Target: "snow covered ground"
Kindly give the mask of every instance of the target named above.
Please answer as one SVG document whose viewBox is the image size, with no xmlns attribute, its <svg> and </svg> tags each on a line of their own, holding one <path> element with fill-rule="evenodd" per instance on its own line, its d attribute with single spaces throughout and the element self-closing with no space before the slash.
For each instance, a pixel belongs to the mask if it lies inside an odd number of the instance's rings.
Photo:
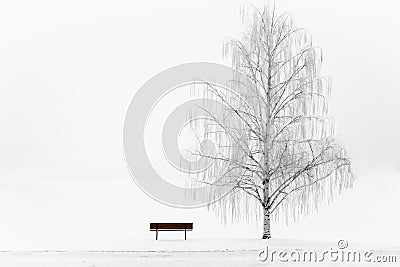
<svg viewBox="0 0 400 267">
<path fill-rule="evenodd" d="M 371 250 L 371 262 L 362 261 L 353 263 L 353 259 L 343 261 L 339 259 L 335 262 L 327 258 L 322 262 L 317 263 L 304 260 L 293 262 L 291 258 L 286 257 L 288 261 L 284 262 L 285 257 L 280 260 L 276 257 L 272 262 L 270 257 L 265 261 L 260 260 L 260 251 L 268 246 L 270 254 L 273 250 L 277 252 L 284 251 L 294 254 L 306 251 L 315 251 L 320 259 L 323 251 L 330 250 L 339 250 L 337 242 L 316 242 L 293 240 L 280 240 L 275 239 L 267 241 L 250 239 L 229 239 L 221 240 L 206 239 L 202 240 L 166 240 L 137 242 L 132 251 L 28 251 L 1 251 L 0 256 L 0 266 L 11 267 L 20 267 L 24 266 L 37 267 L 91 267 L 162 266 L 265 266 L 269 265 L 278 266 L 306 266 L 310 265 L 331 266 L 398 266 L 400 259 L 400 247 L 374 247 L 370 244 L 349 244 L 345 250 L 350 252 Z M 377 256 L 391 256 L 391 262 L 377 264 Z"/>
</svg>

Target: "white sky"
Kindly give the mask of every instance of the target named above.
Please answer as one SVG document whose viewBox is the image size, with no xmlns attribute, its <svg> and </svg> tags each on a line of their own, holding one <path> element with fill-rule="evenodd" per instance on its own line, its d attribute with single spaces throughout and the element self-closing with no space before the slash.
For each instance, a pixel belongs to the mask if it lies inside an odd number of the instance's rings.
<svg viewBox="0 0 400 267">
<path fill-rule="evenodd" d="M 242 1 L 203 0 L 199 1 L 88 1 L 17 1 L 0 2 L 0 249 L 80 249 L 129 248 L 130 241 L 142 238 L 153 239 L 153 233 L 148 233 L 148 222 L 156 220 L 189 220 L 196 224 L 192 237 L 261 237 L 260 229 L 244 225 L 220 226 L 214 214 L 205 210 L 180 210 L 164 206 L 152 200 L 139 190 L 130 177 L 124 162 L 122 144 L 123 121 L 127 107 L 137 89 L 153 75 L 171 66 L 194 61 L 207 61 L 229 64 L 221 58 L 223 38 L 239 36 L 242 28 L 239 12 Z M 331 99 L 330 114 L 335 117 L 337 134 L 350 152 L 358 179 L 354 189 L 321 213 L 302 220 L 296 226 L 273 225 L 274 236 L 279 238 L 374 240 L 396 243 L 400 238 L 398 209 L 400 182 L 399 96 L 400 82 L 398 72 L 400 32 L 399 1 L 313 0 L 278 0 L 278 9 L 293 13 L 297 25 L 311 31 L 315 44 L 322 47 L 324 54 L 324 72 L 333 79 L 333 93 Z M 215 231 L 208 231 L 212 225 Z"/>
</svg>

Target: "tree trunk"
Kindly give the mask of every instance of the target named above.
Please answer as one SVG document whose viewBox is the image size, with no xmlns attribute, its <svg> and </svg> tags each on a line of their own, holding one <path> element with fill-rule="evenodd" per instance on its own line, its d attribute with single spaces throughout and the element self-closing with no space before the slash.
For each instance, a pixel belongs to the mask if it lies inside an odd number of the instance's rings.
<svg viewBox="0 0 400 267">
<path fill-rule="evenodd" d="M 268 72 L 267 87 L 268 85 L 266 99 L 268 104 L 266 107 L 266 117 L 264 149 L 264 165 L 265 169 L 263 185 L 264 187 L 263 198 L 264 196 L 263 203 L 264 222 L 263 225 L 263 235 L 262 239 L 271 239 L 270 222 L 270 212 L 269 208 L 270 200 L 269 190 L 270 182 L 269 172 L 270 164 L 270 158 L 271 124 L 270 103 L 271 97 L 270 99 L 270 94 L 272 86 L 272 78 L 271 71 L 272 61 L 268 50 Z"/>
<path fill-rule="evenodd" d="M 271 237 L 271 233 L 270 218 L 270 214 L 269 209 L 268 211 L 266 207 L 263 208 L 264 212 L 263 229 L 263 234 L 262 239 L 270 239 Z"/>
</svg>

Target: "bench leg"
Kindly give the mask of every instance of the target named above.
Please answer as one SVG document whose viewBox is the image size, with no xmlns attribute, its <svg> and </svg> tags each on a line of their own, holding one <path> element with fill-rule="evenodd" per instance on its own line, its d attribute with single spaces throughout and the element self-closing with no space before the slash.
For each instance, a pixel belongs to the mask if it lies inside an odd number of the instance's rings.
<svg viewBox="0 0 400 267">
<path fill-rule="evenodd" d="M 186 239 L 186 227 L 185 229 L 185 241 Z"/>
<path fill-rule="evenodd" d="M 156 229 L 156 240 L 158 240 L 158 229 Z"/>
</svg>

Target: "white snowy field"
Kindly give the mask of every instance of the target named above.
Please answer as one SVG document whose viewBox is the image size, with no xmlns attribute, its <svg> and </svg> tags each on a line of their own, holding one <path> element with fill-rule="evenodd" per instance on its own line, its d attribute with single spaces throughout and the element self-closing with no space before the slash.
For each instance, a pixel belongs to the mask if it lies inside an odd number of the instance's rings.
<svg viewBox="0 0 400 267">
<path fill-rule="evenodd" d="M 331 266 L 398 266 L 400 259 L 400 248 L 390 247 L 374 247 L 370 244 L 348 244 L 347 248 L 343 250 L 339 249 L 337 242 L 316 242 L 293 240 L 284 240 L 274 239 L 267 241 L 251 239 L 223 239 L 183 240 L 170 240 L 155 241 L 145 240 L 137 242 L 133 245 L 134 250 L 128 251 L 1 251 L 0 256 L 0 266 L 13 267 L 29 266 L 34 267 L 99 267 L 152 266 L 264 266 L 268 265 L 279 266 L 306 266 L 310 265 Z M 352 252 L 360 252 L 360 255 L 370 250 L 369 263 L 363 258 L 340 258 L 340 251 Z M 322 260 L 321 254 L 325 251 L 339 251 L 337 259 L 326 257 Z M 269 256 L 265 261 L 259 258 L 266 254 L 260 254 L 260 250 L 264 251 L 267 245 Z M 309 254 L 304 253 L 313 251 L 317 257 L 317 262 L 309 259 Z M 293 262 L 297 255 L 301 255 L 298 262 Z M 286 251 L 286 257 L 278 254 Z M 291 252 L 294 258 L 288 257 Z M 378 262 L 384 260 L 388 262 Z"/>
</svg>

